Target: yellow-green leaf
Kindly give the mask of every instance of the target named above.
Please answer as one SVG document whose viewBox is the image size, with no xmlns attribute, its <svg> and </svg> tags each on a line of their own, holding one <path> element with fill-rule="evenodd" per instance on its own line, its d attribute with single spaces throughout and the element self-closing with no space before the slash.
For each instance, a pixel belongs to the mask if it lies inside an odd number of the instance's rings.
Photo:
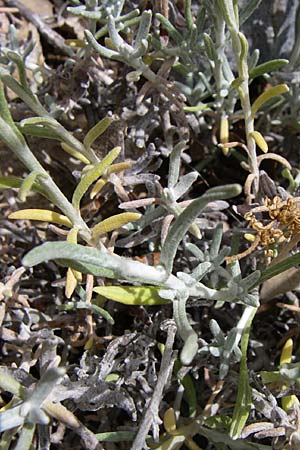
<svg viewBox="0 0 300 450">
<path fill-rule="evenodd" d="M 74 274 L 72 269 L 69 267 L 67 271 L 66 281 L 65 290 L 65 296 L 69 299 L 72 295 L 75 289 L 77 284 L 77 280 Z"/>
<path fill-rule="evenodd" d="M 32 171 L 25 179 L 22 183 L 18 194 L 19 199 L 23 202 L 25 201 L 28 194 L 32 188 L 32 187 L 38 176 L 45 176 L 38 171 Z"/>
<path fill-rule="evenodd" d="M 280 365 L 284 364 L 289 363 L 291 362 L 293 350 L 293 341 L 290 337 L 285 343 L 282 349 L 281 355 L 280 358 Z"/>
<path fill-rule="evenodd" d="M 246 60 L 248 51 L 248 43 L 246 38 L 244 34 L 240 32 L 238 34 L 241 46 L 240 59 L 240 64 L 241 64 Z"/>
<path fill-rule="evenodd" d="M 163 421 L 165 430 L 170 434 L 174 433 L 176 430 L 176 421 L 175 412 L 173 408 L 170 408 L 165 411 Z"/>
<path fill-rule="evenodd" d="M 285 343 L 282 349 L 281 355 L 280 358 L 280 367 L 284 364 L 290 363 L 292 359 L 293 347 L 293 341 L 290 337 Z M 298 398 L 294 395 L 286 395 L 288 396 L 284 396 L 281 400 L 282 408 L 286 411 L 288 411 L 293 405 L 294 404 L 299 404 L 300 403 Z M 282 389 L 283 391 L 289 387 L 283 384 Z"/>
<path fill-rule="evenodd" d="M 228 143 L 229 137 L 229 125 L 228 118 L 226 117 L 222 117 L 220 123 L 220 142 L 223 143 Z"/>
<path fill-rule="evenodd" d="M 143 286 L 139 287 L 133 286 L 99 286 L 92 289 L 97 293 L 111 300 L 121 303 L 129 305 L 156 305 L 168 303 L 168 300 L 162 299 L 159 295 L 160 287 L 150 286 Z"/>
<path fill-rule="evenodd" d="M 64 43 L 67 45 L 68 45 L 73 48 L 74 47 L 80 48 L 84 48 L 88 45 L 83 40 L 79 39 L 65 39 Z"/>
<path fill-rule="evenodd" d="M 103 134 L 113 121 L 114 120 L 108 117 L 106 117 L 101 120 L 93 127 L 89 130 L 84 139 L 83 143 L 86 148 L 90 148 L 93 142 L 102 134 Z"/>
<path fill-rule="evenodd" d="M 131 167 L 132 164 L 129 162 L 123 162 L 115 164 L 114 164 L 107 168 L 105 172 L 105 178 L 104 176 L 96 182 L 90 193 L 90 198 L 93 199 L 102 189 L 107 182 L 108 181 L 108 177 L 110 174 L 120 172 L 127 169 Z"/>
<path fill-rule="evenodd" d="M 72 244 L 77 244 L 78 234 L 79 230 L 77 227 L 73 227 L 69 232 L 67 236 L 67 242 L 74 243 Z M 73 276 L 77 281 L 81 282 L 82 280 L 82 273 L 74 269 L 69 268 L 72 272 Z M 71 294 L 71 296 L 76 286 L 76 283 L 75 286 Z M 68 273 L 67 275 L 67 283 L 68 285 Z M 67 286 L 66 284 L 66 293 L 67 292 Z M 67 294 L 67 293 L 66 294 L 67 298 L 69 298 Z M 71 274 L 69 277 L 71 278 Z M 71 285 L 71 280 L 70 282 Z"/>
<path fill-rule="evenodd" d="M 195 106 L 187 106 L 183 107 L 184 112 L 196 112 L 206 110 L 206 111 L 210 111 L 211 109 L 207 104 L 201 103 Z"/>
<path fill-rule="evenodd" d="M 82 178 L 76 188 L 73 195 L 72 202 L 73 206 L 77 209 L 79 209 L 80 202 L 83 196 L 86 192 L 92 183 L 96 181 L 103 173 L 107 167 L 111 165 L 113 161 L 117 158 L 121 150 L 121 147 L 116 147 L 109 152 L 107 156 L 106 155 L 100 163 L 99 163 L 86 174 Z"/>
<path fill-rule="evenodd" d="M 253 104 L 251 110 L 252 116 L 253 118 L 256 113 L 259 109 L 260 109 L 262 105 L 275 96 L 283 94 L 289 91 L 288 85 L 284 84 L 280 84 L 270 88 L 264 92 L 257 98 Z"/>
<path fill-rule="evenodd" d="M 95 184 L 90 192 L 90 199 L 92 199 L 100 192 L 107 182 L 109 180 L 105 177 L 101 177 Z"/>
<path fill-rule="evenodd" d="M 73 227 L 68 233 L 67 238 L 67 242 L 68 242 L 72 243 L 77 244 L 77 240 L 78 234 L 79 229 L 77 227 Z"/>
<path fill-rule="evenodd" d="M 90 164 L 90 162 L 86 157 L 76 150 L 67 144 L 63 142 L 60 143 L 62 144 L 60 144 L 63 150 L 67 153 L 86 164 Z"/>
<path fill-rule="evenodd" d="M 99 235 L 115 230 L 126 224 L 137 220 L 141 217 L 141 214 L 137 213 L 133 213 L 127 212 L 125 213 L 121 213 L 110 217 L 102 221 L 93 227 L 91 231 L 92 231 L 92 236 L 95 240 Z"/>
<path fill-rule="evenodd" d="M 263 152 L 266 153 L 268 152 L 268 145 L 263 136 L 260 132 L 256 131 L 253 131 L 253 132 L 249 134 L 253 137 L 256 143 Z"/>
<path fill-rule="evenodd" d="M 252 69 L 249 74 L 250 79 L 260 76 L 273 71 L 278 70 L 289 63 L 289 61 L 285 59 L 278 59 L 274 60 L 271 60 L 261 64 Z"/>
<path fill-rule="evenodd" d="M 108 175 L 112 174 L 113 173 L 117 173 L 127 169 L 131 167 L 132 165 L 132 163 L 130 162 L 122 162 L 114 164 L 107 168 L 106 173 Z"/>
<path fill-rule="evenodd" d="M 55 223 L 60 225 L 64 225 L 68 227 L 72 227 L 72 223 L 69 218 L 63 215 L 50 210 L 36 209 L 24 209 L 12 213 L 7 217 L 10 219 L 17 219 L 24 220 L 24 219 L 41 221 Z"/>
<path fill-rule="evenodd" d="M 22 185 L 23 179 L 19 177 L 13 176 L 3 176 L 5 177 L 0 177 L 0 188 L 18 188 Z"/>
</svg>

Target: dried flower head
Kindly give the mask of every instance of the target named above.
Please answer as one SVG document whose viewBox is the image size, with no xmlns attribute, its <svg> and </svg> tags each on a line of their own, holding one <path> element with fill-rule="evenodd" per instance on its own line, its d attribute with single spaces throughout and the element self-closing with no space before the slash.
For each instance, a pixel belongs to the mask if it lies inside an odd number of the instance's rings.
<svg viewBox="0 0 300 450">
<path fill-rule="evenodd" d="M 258 246 L 264 247 L 265 256 L 270 257 L 274 256 L 274 248 L 279 244 L 290 241 L 292 237 L 299 233 L 300 233 L 300 197 L 291 197 L 286 200 L 282 200 L 280 197 L 276 196 L 272 199 L 266 197 L 262 206 L 255 207 L 244 215 L 244 218 L 248 221 L 250 226 L 256 233 L 253 242 L 249 248 L 245 251 L 236 255 L 231 256 L 226 259 L 228 263 L 241 259 L 253 252 Z M 258 219 L 256 215 L 261 213 L 267 213 L 268 217 L 265 219 Z"/>
</svg>

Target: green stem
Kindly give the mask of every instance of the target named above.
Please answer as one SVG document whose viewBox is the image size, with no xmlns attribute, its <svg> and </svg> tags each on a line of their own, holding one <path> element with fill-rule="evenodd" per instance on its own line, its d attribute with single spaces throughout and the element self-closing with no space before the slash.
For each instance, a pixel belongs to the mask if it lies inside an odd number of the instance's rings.
<svg viewBox="0 0 300 450">
<path fill-rule="evenodd" d="M 72 221 L 73 225 L 78 227 L 81 231 L 82 237 L 89 242 L 90 238 L 90 231 L 78 212 L 73 207 L 52 179 L 48 173 L 39 162 L 28 147 L 24 138 L 17 128 L 13 129 L 7 122 L 0 117 L 0 137 L 26 167 L 32 172 L 36 172 L 42 175 L 39 180 L 40 184 L 47 193 L 47 197 L 52 202 Z"/>
</svg>

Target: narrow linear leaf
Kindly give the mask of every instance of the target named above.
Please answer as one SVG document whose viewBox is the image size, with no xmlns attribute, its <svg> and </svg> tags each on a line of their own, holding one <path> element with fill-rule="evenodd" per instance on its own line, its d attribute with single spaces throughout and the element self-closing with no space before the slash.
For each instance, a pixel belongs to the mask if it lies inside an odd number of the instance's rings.
<svg viewBox="0 0 300 450">
<path fill-rule="evenodd" d="M 279 370 L 275 371 L 270 371 L 272 372 L 266 371 L 260 371 L 259 374 L 261 378 L 261 380 L 264 384 L 275 383 L 280 383 L 278 382 L 282 381 L 282 375 L 281 375 Z"/>
<path fill-rule="evenodd" d="M 78 280 L 80 283 L 82 280 L 82 276 L 81 272 L 77 271 L 76 270 L 69 267 L 67 271 L 65 290 L 65 294 L 67 298 L 71 297 L 77 285 Z M 72 244 L 77 244 L 77 241 L 79 229 L 77 227 L 73 227 L 69 232 L 67 236 L 67 242 L 74 243 Z"/>
<path fill-rule="evenodd" d="M 20 398 L 23 398 L 26 394 L 26 389 L 22 386 L 20 382 L 14 379 L 12 375 L 11 375 L 7 372 L 1 368 L 0 373 L 0 386 L 3 391 L 6 391 Z"/>
<path fill-rule="evenodd" d="M 36 424 L 32 423 L 25 423 L 19 435 L 18 441 L 16 447 L 15 445 L 15 450 L 30 450 L 31 447 L 32 449 L 32 444 L 34 433 L 36 428 Z"/>
<path fill-rule="evenodd" d="M 93 127 L 89 130 L 84 139 L 83 143 L 86 148 L 90 148 L 94 141 L 106 131 L 113 121 L 110 117 L 106 117 L 101 120 Z"/>
<path fill-rule="evenodd" d="M 260 56 L 260 52 L 258 49 L 254 49 L 252 53 L 249 56 L 248 61 L 248 65 L 249 77 L 250 79 L 250 74 L 251 70 L 255 68 L 256 67 Z"/>
<path fill-rule="evenodd" d="M 167 278 L 166 271 L 160 266 L 150 266 L 137 261 L 93 248 L 66 242 L 48 242 L 32 249 L 23 259 L 23 265 L 31 267 L 45 261 L 56 260 L 62 264 L 85 273 L 84 267 L 88 266 L 92 271 L 88 273 L 97 274 L 104 273 L 106 277 L 122 279 L 130 281 L 136 281 L 153 285 L 163 286 Z"/>
<path fill-rule="evenodd" d="M 261 64 L 252 69 L 249 74 L 249 78 L 252 79 L 256 78 L 256 77 L 264 75 L 266 73 L 268 73 L 279 70 L 290 62 L 286 59 L 274 59 L 276 60 L 271 60 Z"/>
<path fill-rule="evenodd" d="M 239 58 L 240 58 L 240 63 L 242 64 L 244 60 L 246 63 L 248 51 L 248 42 L 246 37 L 243 33 L 239 32 L 238 35 L 241 47 L 241 50 Z"/>
<path fill-rule="evenodd" d="M 251 111 L 252 117 L 254 117 L 256 113 L 262 106 L 265 103 L 269 100 L 278 95 L 284 94 L 285 93 L 289 91 L 288 85 L 284 84 L 280 84 L 270 88 L 261 94 L 254 102 L 252 106 Z"/>
<path fill-rule="evenodd" d="M 20 123 L 21 128 L 27 125 L 48 125 L 53 127 L 57 126 L 57 122 L 53 119 L 46 117 L 33 117 L 22 120 Z"/>
<path fill-rule="evenodd" d="M 20 188 L 22 184 L 24 181 L 22 178 L 14 176 L 6 176 L 4 177 L 0 177 L 0 189 L 11 188 Z M 47 198 L 48 198 L 46 190 L 44 189 L 38 184 L 34 182 L 32 186 L 32 190 L 41 194 Z"/>
<path fill-rule="evenodd" d="M 133 165 L 129 162 L 122 162 L 120 163 L 112 164 L 111 166 L 106 169 L 106 176 L 98 180 L 95 184 L 90 193 L 90 198 L 92 199 L 101 191 L 104 186 L 108 181 L 108 178 L 110 174 L 120 172 L 129 168 Z"/>
<path fill-rule="evenodd" d="M 77 227 L 73 227 L 69 232 L 67 236 L 67 242 L 68 242 L 72 243 L 77 244 L 77 241 L 79 229 Z"/>
<path fill-rule="evenodd" d="M 220 127 L 220 142 L 223 143 L 228 143 L 229 139 L 229 124 L 228 119 L 227 117 L 223 117 L 221 118 Z"/>
<path fill-rule="evenodd" d="M 7 124 L 13 126 L 11 127 L 15 127 L 15 124 L 10 111 L 5 95 L 4 86 L 2 81 L 0 77 L 0 115 Z"/>
<path fill-rule="evenodd" d="M 65 39 L 64 42 L 67 46 L 68 45 L 73 48 L 73 47 L 78 48 L 85 48 L 87 45 L 83 40 L 79 39 Z"/>
<path fill-rule="evenodd" d="M 242 25 L 252 14 L 259 5 L 260 4 L 262 0 L 251 0 L 247 2 L 245 7 L 241 10 L 240 17 L 240 25 Z"/>
<path fill-rule="evenodd" d="M 16 124 L 18 130 L 23 133 L 22 134 L 44 138 L 61 141 L 61 137 L 55 134 L 56 133 L 52 130 L 54 129 L 47 128 L 43 125 L 38 125 L 24 124 L 22 127 L 20 124 Z"/>
<path fill-rule="evenodd" d="M 94 197 L 100 192 L 108 181 L 109 180 L 105 177 L 101 177 L 95 184 L 91 190 L 90 193 L 90 199 L 96 198 Z"/>
<path fill-rule="evenodd" d="M 56 258 L 56 262 L 60 265 L 64 267 L 70 267 L 74 270 L 81 273 L 89 274 L 100 277 L 107 278 L 115 278 L 116 274 L 115 275 L 115 271 L 105 268 L 101 267 L 102 266 L 77 261 L 73 259 Z M 45 259 L 43 260 L 46 260 L 46 256 Z"/>
<path fill-rule="evenodd" d="M 74 273 L 73 269 L 69 267 L 67 271 L 65 289 L 65 296 L 69 299 L 70 299 L 77 285 L 77 280 L 74 274 Z"/>
<path fill-rule="evenodd" d="M 87 40 L 87 41 L 94 49 L 94 50 L 102 56 L 109 59 L 114 58 L 114 57 L 118 56 L 118 52 L 110 50 L 107 48 L 99 44 L 96 40 L 93 35 L 89 30 L 85 30 L 85 36 Z"/>
<path fill-rule="evenodd" d="M 169 303 L 169 301 L 161 298 L 159 295 L 161 288 L 152 286 L 144 286 L 140 287 L 130 286 L 101 286 L 93 288 L 93 291 L 109 299 L 123 304 L 132 305 L 144 305 L 149 306 Z"/>
<path fill-rule="evenodd" d="M 285 364 L 290 363 L 292 359 L 293 349 L 293 341 L 290 337 L 285 343 L 282 349 L 281 355 L 280 358 L 280 367 L 281 367 Z M 294 404 L 298 404 L 299 406 L 299 401 L 297 397 L 294 395 L 286 395 L 288 396 L 284 396 L 281 400 L 282 408 L 286 411 L 288 411 L 293 405 Z M 288 385 L 283 385 L 282 388 L 283 391 L 289 387 Z"/>
<path fill-rule="evenodd" d="M 174 40 L 176 44 L 180 45 L 183 41 L 183 37 L 181 35 L 166 17 L 159 13 L 158 14 L 157 12 L 156 17 L 161 24 L 163 28 L 167 31 L 170 37 Z"/>
<path fill-rule="evenodd" d="M 86 192 L 89 188 L 91 184 L 95 181 L 102 175 L 106 168 L 110 166 L 112 162 L 116 159 L 119 154 L 121 150 L 121 147 L 116 147 L 109 152 L 107 156 L 106 155 L 100 163 L 99 163 L 85 175 L 84 175 L 79 183 L 76 188 L 73 195 L 72 202 L 73 206 L 77 209 L 79 209 L 81 199 Z"/>
<path fill-rule="evenodd" d="M 127 212 L 129 213 L 121 213 L 110 217 L 104 220 L 93 227 L 91 231 L 93 239 L 94 239 L 98 238 L 101 234 L 109 232 L 119 228 L 124 225 L 131 222 L 138 220 L 142 215 L 138 213 L 133 213 Z"/>
<path fill-rule="evenodd" d="M 183 340 L 184 344 L 182 349 L 180 353 L 180 360 L 183 365 L 190 365 L 192 361 L 197 353 L 198 349 L 198 335 L 193 329 L 189 322 L 186 310 L 186 306 L 187 296 L 183 295 L 178 299 L 173 300 L 173 316 L 177 326 L 178 332 Z"/>
<path fill-rule="evenodd" d="M 291 268 L 300 264 L 300 252 L 297 253 L 277 263 L 263 271 L 262 270 L 261 276 L 258 281 L 255 282 L 251 288 L 252 289 L 257 286 L 261 284 L 265 281 Z"/>
<path fill-rule="evenodd" d="M 185 3 L 185 9 L 184 13 L 187 26 L 187 28 L 190 32 L 193 28 L 193 24 L 194 26 L 193 20 L 191 6 L 191 0 L 186 0 Z"/>
<path fill-rule="evenodd" d="M 251 406 L 251 388 L 249 382 L 249 375 L 247 365 L 247 351 L 250 333 L 251 325 L 256 312 L 257 308 L 253 308 L 253 310 L 248 320 L 241 342 L 241 346 L 242 356 L 240 364 L 240 373 L 239 378 L 237 398 L 235 406 L 233 413 L 232 421 L 229 434 L 232 439 L 238 439 L 245 425 L 250 412 Z"/>
<path fill-rule="evenodd" d="M 195 200 L 178 216 L 168 234 L 161 251 L 161 264 L 164 265 L 168 273 L 171 273 L 175 256 L 179 245 L 184 236 L 192 224 L 201 212 L 210 201 L 227 199 L 239 195 L 241 192 L 241 186 L 237 184 L 232 184 L 209 189 L 203 196 Z"/>
<path fill-rule="evenodd" d="M 152 15 L 152 11 L 150 10 L 145 10 L 142 14 L 137 34 L 135 40 L 134 44 L 134 48 L 135 50 L 139 47 L 143 40 L 147 40 L 151 24 Z"/>
<path fill-rule="evenodd" d="M 170 408 L 165 411 L 163 419 L 164 427 L 167 432 L 170 433 L 170 434 L 175 432 L 177 427 L 176 426 L 176 419 L 175 412 L 173 408 Z"/>
<path fill-rule="evenodd" d="M 34 220 L 55 223 L 60 225 L 64 225 L 68 227 L 72 227 L 72 223 L 69 218 L 63 215 L 56 212 L 50 210 L 36 209 L 24 209 L 11 213 L 8 217 L 9 219 L 30 220 Z"/>
<path fill-rule="evenodd" d="M 253 132 L 249 134 L 253 137 L 256 143 L 263 152 L 266 153 L 268 152 L 268 145 L 263 136 L 260 132 L 256 131 L 253 131 Z"/>
<path fill-rule="evenodd" d="M 90 162 L 86 157 L 76 150 L 67 144 L 63 142 L 60 143 L 60 144 L 63 150 L 70 155 L 75 158 L 81 161 L 86 164 L 90 164 Z"/>
<path fill-rule="evenodd" d="M 196 106 L 187 106 L 183 107 L 183 110 L 186 112 L 196 112 L 205 110 L 208 111 L 212 109 L 209 106 L 209 105 L 202 103 L 201 103 Z"/>
<path fill-rule="evenodd" d="M 3 176 L 5 177 L 0 177 L 0 188 L 19 188 L 22 184 L 23 180 L 21 177 L 11 176 Z"/>
<path fill-rule="evenodd" d="M 108 323 L 113 325 L 115 322 L 112 316 L 107 311 L 96 304 L 86 304 L 85 306 L 87 307 L 88 305 L 88 309 L 90 309 L 93 313 L 101 316 L 106 319 Z M 95 300 L 95 303 L 97 303 L 97 297 Z"/>
<path fill-rule="evenodd" d="M 19 199 L 23 202 L 25 202 L 26 198 L 33 186 L 36 180 L 39 176 L 45 177 L 46 176 L 39 171 L 37 170 L 32 172 L 24 179 L 20 187 L 20 189 L 18 195 Z"/>
<path fill-rule="evenodd" d="M 113 164 L 111 166 L 107 168 L 107 176 L 113 173 L 117 173 L 127 169 L 131 167 L 132 165 L 132 163 L 130 162 L 123 162 L 119 163 Z"/>
<path fill-rule="evenodd" d="M 299 290 L 300 286 L 300 268 L 291 267 L 285 271 L 276 275 L 270 279 L 263 282 L 260 292 L 260 298 L 263 303 L 274 298 L 293 290 Z"/>
<path fill-rule="evenodd" d="M 136 432 L 132 431 L 117 431 L 113 432 L 107 432 L 95 434 L 95 435 L 99 442 L 118 442 L 122 443 L 125 441 L 133 441 L 136 435 Z M 150 439 L 150 435 L 146 437 Z"/>
<path fill-rule="evenodd" d="M 108 22 L 107 22 L 109 34 L 110 37 L 114 46 L 118 49 L 122 47 L 122 46 L 126 46 L 126 44 L 124 40 L 119 33 L 116 27 L 115 21 L 113 16 L 109 14 L 108 18 Z"/>
<path fill-rule="evenodd" d="M 205 33 L 203 33 L 202 37 L 203 37 L 205 48 L 206 54 L 210 61 L 217 61 L 217 53 L 215 47 L 215 45 L 211 38 L 209 34 Z"/>
</svg>

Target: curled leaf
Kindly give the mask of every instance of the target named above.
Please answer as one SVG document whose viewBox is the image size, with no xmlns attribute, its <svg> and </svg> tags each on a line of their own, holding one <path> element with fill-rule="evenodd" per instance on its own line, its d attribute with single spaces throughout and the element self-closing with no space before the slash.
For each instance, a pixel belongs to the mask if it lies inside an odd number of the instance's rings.
<svg viewBox="0 0 300 450">
<path fill-rule="evenodd" d="M 36 209 L 24 209 L 12 213 L 7 217 L 10 219 L 16 219 L 23 220 L 25 219 L 30 220 L 34 220 L 48 222 L 66 226 L 68 227 L 72 227 L 72 223 L 69 218 L 63 215 L 50 210 Z"/>
</svg>

